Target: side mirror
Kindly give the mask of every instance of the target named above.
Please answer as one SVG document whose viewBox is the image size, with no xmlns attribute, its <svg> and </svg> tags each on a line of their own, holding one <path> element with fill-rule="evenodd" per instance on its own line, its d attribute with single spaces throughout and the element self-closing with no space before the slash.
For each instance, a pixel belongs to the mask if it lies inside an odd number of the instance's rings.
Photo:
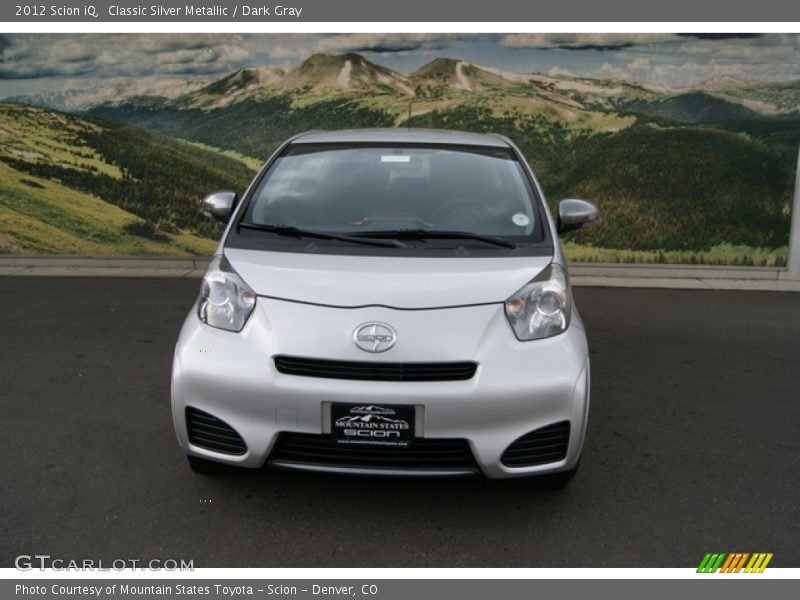
<svg viewBox="0 0 800 600">
<path fill-rule="evenodd" d="M 231 216 L 236 200 L 236 193 L 229 190 L 224 190 L 211 193 L 204 198 L 201 204 L 200 211 L 204 216 L 215 219 L 224 223 L 227 223 Z"/>
<path fill-rule="evenodd" d="M 559 202 L 558 209 L 557 229 L 559 233 L 563 233 L 580 228 L 590 223 L 598 222 L 600 219 L 600 211 L 594 204 L 585 200 L 577 199 L 564 199 Z"/>
</svg>

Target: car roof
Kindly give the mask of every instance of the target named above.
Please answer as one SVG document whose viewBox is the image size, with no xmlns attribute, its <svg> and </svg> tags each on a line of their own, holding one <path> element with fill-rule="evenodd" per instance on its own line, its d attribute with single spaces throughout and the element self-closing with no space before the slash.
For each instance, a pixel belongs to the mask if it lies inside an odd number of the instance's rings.
<svg viewBox="0 0 800 600">
<path fill-rule="evenodd" d="M 510 144 L 506 139 L 498 135 L 490 134 L 482 134 L 458 131 L 416 128 L 373 128 L 371 129 L 362 129 L 311 131 L 297 135 L 291 140 L 291 144 L 361 143 L 437 144 L 509 148 Z"/>
</svg>

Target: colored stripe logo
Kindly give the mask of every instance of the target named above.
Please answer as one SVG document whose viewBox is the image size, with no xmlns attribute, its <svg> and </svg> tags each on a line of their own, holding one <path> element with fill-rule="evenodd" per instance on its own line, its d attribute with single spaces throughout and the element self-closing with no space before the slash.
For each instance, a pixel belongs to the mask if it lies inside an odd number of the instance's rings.
<svg viewBox="0 0 800 600">
<path fill-rule="evenodd" d="M 763 573 L 773 556 L 773 553 L 707 553 L 702 560 L 696 572 L 701 573 L 738 573 L 742 572 L 747 573 Z"/>
</svg>

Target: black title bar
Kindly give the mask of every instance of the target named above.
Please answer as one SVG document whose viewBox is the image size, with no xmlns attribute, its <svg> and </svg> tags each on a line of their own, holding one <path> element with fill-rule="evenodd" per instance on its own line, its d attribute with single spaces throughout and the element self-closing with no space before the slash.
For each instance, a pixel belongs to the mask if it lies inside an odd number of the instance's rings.
<svg viewBox="0 0 800 600">
<path fill-rule="evenodd" d="M 756 2 L 740 0 L 672 0 L 668 2 L 643 2 L 639 0 L 542 0 L 535 1 L 505 0 L 480 1 L 476 0 L 290 0 L 286 2 L 225 0 L 206 1 L 162 0 L 156 2 L 124 0 L 62 0 L 58 2 L 28 2 L 14 0 L 0 4 L 0 23 L 31 22 L 267 22 L 710 22 L 800 22 L 800 4 L 783 0 L 760 0 Z"/>
</svg>

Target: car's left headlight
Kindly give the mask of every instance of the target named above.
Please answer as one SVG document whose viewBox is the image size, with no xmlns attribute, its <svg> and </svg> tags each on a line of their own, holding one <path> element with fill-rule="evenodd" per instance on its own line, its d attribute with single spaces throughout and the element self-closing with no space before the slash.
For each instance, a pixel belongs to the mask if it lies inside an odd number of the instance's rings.
<svg viewBox="0 0 800 600">
<path fill-rule="evenodd" d="M 241 278 L 234 270 L 224 256 L 219 255 L 212 260 L 203 279 L 200 296 L 198 300 L 197 313 L 200 320 L 210 326 L 229 331 L 237 332 L 241 331 L 253 311 L 256 301 L 256 294 Z"/>
<path fill-rule="evenodd" d="M 564 332 L 569 325 L 572 305 L 571 292 L 567 274 L 561 265 L 552 263 L 531 281 L 505 301 L 505 312 L 509 323 L 520 342 L 550 337 Z"/>
</svg>

